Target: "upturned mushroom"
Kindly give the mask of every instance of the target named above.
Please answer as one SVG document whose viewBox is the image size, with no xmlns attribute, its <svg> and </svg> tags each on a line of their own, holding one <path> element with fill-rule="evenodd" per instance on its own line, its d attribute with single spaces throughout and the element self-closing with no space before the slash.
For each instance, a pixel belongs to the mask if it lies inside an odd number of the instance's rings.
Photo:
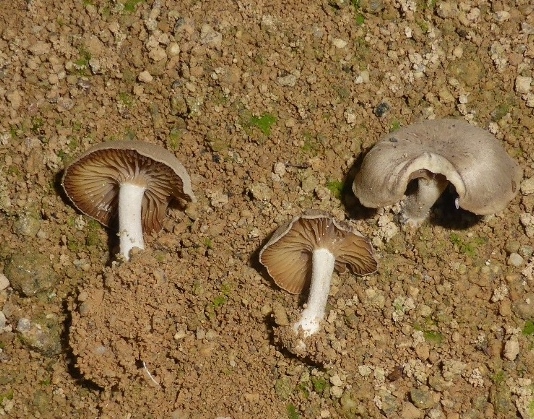
<svg viewBox="0 0 534 419">
<path fill-rule="evenodd" d="M 118 223 L 120 242 L 120 252 L 128 261 L 131 248 L 136 247 L 144 250 L 143 232 L 148 233 L 161 230 L 168 206 L 172 200 L 195 202 L 195 197 L 192 191 L 190 178 L 185 168 L 171 153 L 159 146 L 141 141 L 110 141 L 93 146 L 65 168 L 62 180 L 62 186 L 75 207 L 85 214 L 95 219 L 108 228 Z"/>
<path fill-rule="evenodd" d="M 259 259 L 278 287 L 295 294 L 301 293 L 309 284 L 309 294 L 306 306 L 299 320 L 292 326 L 296 334 L 301 328 L 305 338 L 319 331 L 321 322 L 324 318 L 326 305 L 334 269 L 343 272 L 347 265 L 354 274 L 364 275 L 376 272 L 377 264 L 372 247 L 368 240 L 347 223 L 337 221 L 323 212 L 309 211 L 277 229 L 259 253 Z"/>
<path fill-rule="evenodd" d="M 352 188 L 354 193 L 363 206 L 373 208 L 385 207 L 403 201 L 402 221 L 416 226 L 426 220 L 433 205 L 449 184 L 453 185 L 457 196 L 455 206 L 479 215 L 487 215 L 502 211 L 517 193 L 522 175 L 522 169 L 506 152 L 498 140 L 490 133 L 461 120 L 449 119 L 427 121 L 407 126 L 399 130 L 388 134 L 375 145 L 364 158 L 361 167 L 356 175 Z M 408 188 L 411 181 L 416 182 L 416 188 Z"/>
</svg>

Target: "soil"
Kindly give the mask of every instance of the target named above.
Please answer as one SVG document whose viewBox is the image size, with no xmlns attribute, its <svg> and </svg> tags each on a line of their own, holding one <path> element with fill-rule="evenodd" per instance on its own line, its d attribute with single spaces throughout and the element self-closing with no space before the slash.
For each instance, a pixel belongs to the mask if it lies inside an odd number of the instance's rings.
<svg viewBox="0 0 534 419">
<path fill-rule="evenodd" d="M 314 1 L 80 0 L 68 2 L 45 0 L 0 0 L 0 283 L 0 416 L 15 418 L 381 418 L 534 418 L 534 216 L 534 83 L 534 7 L 530 0 L 505 1 L 346 0 Z M 417 121 L 444 117 L 461 118 L 491 131 L 525 171 L 520 192 L 502 213 L 481 218 L 454 208 L 454 196 L 444 196 L 427 223 L 416 229 L 398 225 L 395 208 L 364 210 L 351 192 L 352 177 L 362 155 L 387 132 Z M 139 139 L 169 149 L 189 171 L 197 201 L 186 208 L 170 207 L 162 230 L 145 237 L 146 250 L 134 252 L 129 263 L 116 258 L 117 234 L 76 211 L 61 189 L 62 168 L 95 143 L 126 139 Z M 292 295 L 278 288 L 258 262 L 258 252 L 278 226 L 309 209 L 323 210 L 353 225 L 373 242 L 379 262 L 378 272 L 364 277 L 335 272 L 322 330 L 300 345 L 290 326 L 298 317 L 307 295 Z"/>
</svg>

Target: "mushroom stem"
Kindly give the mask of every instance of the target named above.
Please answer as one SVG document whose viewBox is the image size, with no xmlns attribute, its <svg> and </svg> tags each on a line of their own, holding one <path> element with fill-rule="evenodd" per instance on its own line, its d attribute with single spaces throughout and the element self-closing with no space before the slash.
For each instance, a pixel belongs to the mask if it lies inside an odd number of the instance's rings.
<svg viewBox="0 0 534 419">
<path fill-rule="evenodd" d="M 437 175 L 430 178 L 422 177 L 418 179 L 418 184 L 417 191 L 407 196 L 404 202 L 404 207 L 402 215 L 404 223 L 418 225 L 424 221 L 428 216 L 431 208 L 446 188 L 449 183 L 445 177 L 440 175 Z"/>
<path fill-rule="evenodd" d="M 146 188 L 132 183 L 125 182 L 120 184 L 118 209 L 119 219 L 120 253 L 124 256 L 126 260 L 130 259 L 129 252 L 134 247 L 144 249 L 142 222 L 141 214 L 142 202 Z"/>
<path fill-rule="evenodd" d="M 292 326 L 296 333 L 301 327 L 305 337 L 315 334 L 319 330 L 320 324 L 325 315 L 325 310 L 330 288 L 335 262 L 335 257 L 333 253 L 325 248 L 314 249 L 312 256 L 312 270 L 310 290 L 306 307 L 302 312 L 300 320 Z"/>
</svg>

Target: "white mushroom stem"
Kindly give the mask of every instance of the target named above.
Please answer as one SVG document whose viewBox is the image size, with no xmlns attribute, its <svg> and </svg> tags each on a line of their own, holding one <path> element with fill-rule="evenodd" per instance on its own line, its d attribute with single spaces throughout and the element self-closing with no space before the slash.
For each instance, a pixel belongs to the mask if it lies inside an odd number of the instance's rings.
<svg viewBox="0 0 534 419">
<path fill-rule="evenodd" d="M 301 328 L 305 337 L 315 334 L 320 328 L 320 323 L 324 318 L 326 305 L 329 293 L 335 262 L 335 257 L 332 252 L 325 248 L 320 248 L 313 251 L 312 258 L 312 272 L 310 288 L 307 304 L 301 315 L 300 320 L 292 326 L 296 333 Z"/>
<path fill-rule="evenodd" d="M 426 178 L 422 177 L 418 179 L 418 184 L 417 191 L 406 197 L 402 214 L 403 218 L 403 222 L 417 225 L 424 221 L 428 217 L 431 208 L 446 188 L 449 182 L 442 176 L 435 176 L 431 178 Z"/>
<path fill-rule="evenodd" d="M 130 260 L 130 250 L 135 247 L 144 249 L 144 245 L 142 225 L 141 215 L 142 201 L 146 188 L 145 187 L 125 182 L 120 185 L 119 196 L 119 226 L 120 248 L 120 253 L 124 256 L 126 260 Z"/>
</svg>

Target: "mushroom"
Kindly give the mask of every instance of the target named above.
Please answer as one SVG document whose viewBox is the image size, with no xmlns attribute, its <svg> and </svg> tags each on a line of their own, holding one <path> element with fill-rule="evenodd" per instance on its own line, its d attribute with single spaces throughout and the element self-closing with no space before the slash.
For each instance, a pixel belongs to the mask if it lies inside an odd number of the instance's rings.
<svg viewBox="0 0 534 419">
<path fill-rule="evenodd" d="M 319 329 L 324 316 L 334 268 L 342 273 L 347 265 L 356 275 L 366 275 L 376 271 L 377 264 L 372 247 L 368 240 L 348 224 L 337 221 L 325 213 L 317 211 L 309 211 L 278 228 L 260 252 L 259 259 L 279 287 L 291 293 L 301 293 L 306 286 L 310 286 L 308 300 L 300 318 L 292 327 L 297 334 L 301 328 L 305 337 L 315 334 Z"/>
<path fill-rule="evenodd" d="M 517 193 L 523 170 L 505 151 L 499 141 L 490 133 L 461 120 L 449 119 L 431 120 L 407 126 L 387 135 L 373 147 L 365 157 L 353 183 L 352 190 L 363 206 L 373 208 L 388 206 L 401 202 L 406 193 L 406 197 L 403 203 L 402 221 L 417 226 L 427 218 L 434 203 L 450 183 L 453 185 L 457 195 L 455 205 L 478 215 L 493 214 L 504 209 Z M 415 190 L 407 187 L 413 179 L 417 184 Z"/>
<path fill-rule="evenodd" d="M 65 168 L 62 180 L 62 186 L 75 207 L 85 214 L 95 219 L 105 226 L 109 227 L 118 221 L 120 244 L 120 252 L 128 261 L 130 251 L 134 246 L 144 250 L 143 230 L 147 234 L 160 230 L 170 201 L 174 199 L 195 202 L 195 197 L 192 191 L 190 178 L 185 168 L 171 153 L 159 146 L 140 141 L 110 141 L 93 146 Z"/>
</svg>

